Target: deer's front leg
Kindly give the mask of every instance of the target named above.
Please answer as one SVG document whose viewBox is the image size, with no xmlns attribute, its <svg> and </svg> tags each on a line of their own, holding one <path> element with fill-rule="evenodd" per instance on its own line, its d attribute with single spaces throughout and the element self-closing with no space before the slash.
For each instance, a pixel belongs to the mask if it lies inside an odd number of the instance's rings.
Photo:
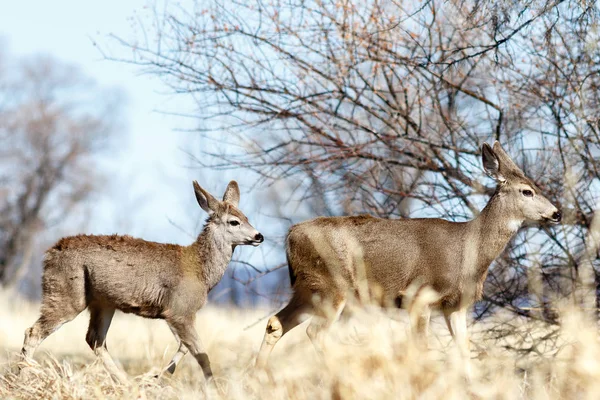
<svg viewBox="0 0 600 400">
<path fill-rule="evenodd" d="M 462 307 L 450 313 L 450 320 L 452 331 L 454 335 L 454 339 L 461 352 L 463 356 L 469 356 L 469 340 L 467 328 L 467 307 Z"/>
<path fill-rule="evenodd" d="M 177 341 L 179 346 L 177 351 L 167 366 L 162 372 L 161 375 L 167 373 L 172 375 L 181 359 L 187 354 L 188 350 L 187 348 L 181 340 L 178 333 L 174 330 L 171 324 L 167 324 L 171 330 Z"/>
<path fill-rule="evenodd" d="M 468 307 L 462 307 L 450 313 L 451 332 L 453 333 L 454 339 L 464 363 L 464 372 L 467 379 L 471 379 L 472 373 L 470 354 L 470 347 L 467 326 L 467 315 Z"/>
<path fill-rule="evenodd" d="M 163 374 L 166 373 L 173 374 L 179 362 L 188 352 L 188 350 L 183 343 L 184 342 L 180 342 L 179 347 L 176 353 L 171 360 L 163 372 Z"/>
<path fill-rule="evenodd" d="M 175 370 L 176 364 L 186 353 L 185 349 L 182 349 L 182 344 L 186 347 L 198 362 L 202 369 L 206 380 L 208 381 L 213 375 L 208 356 L 203 345 L 199 338 L 194 326 L 195 317 L 190 317 L 183 319 L 179 319 L 175 321 L 171 320 L 166 320 L 172 330 L 181 341 L 180 347 L 168 368 L 169 369 L 174 360 L 175 364 L 172 368 L 173 372 Z"/>
<path fill-rule="evenodd" d="M 427 350 L 428 346 L 428 342 L 429 326 L 431 314 L 431 309 L 429 306 L 425 306 L 424 308 L 417 313 L 411 313 L 410 318 L 411 334 L 413 339 L 418 347 L 422 350 Z"/>
</svg>

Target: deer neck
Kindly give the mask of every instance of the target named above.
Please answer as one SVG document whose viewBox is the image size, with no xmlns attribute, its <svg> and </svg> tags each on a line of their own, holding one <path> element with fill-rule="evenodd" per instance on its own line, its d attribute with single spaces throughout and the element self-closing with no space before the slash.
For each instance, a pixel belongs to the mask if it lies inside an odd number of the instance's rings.
<svg viewBox="0 0 600 400">
<path fill-rule="evenodd" d="M 234 247 L 229 241 L 225 239 L 224 235 L 217 230 L 213 229 L 211 225 L 207 224 L 202 232 L 198 237 L 196 241 L 192 246 L 196 247 L 196 250 L 200 260 L 200 267 L 198 271 L 199 277 L 206 285 L 208 290 L 212 289 L 222 278 L 227 268 L 232 256 Z"/>
<path fill-rule="evenodd" d="M 476 249 L 474 259 L 476 259 L 476 272 L 480 279 L 485 279 L 490 263 L 500 255 L 523 222 L 523 220 L 512 216 L 510 212 L 503 204 L 502 197 L 503 195 L 497 192 L 490 200 L 479 216 L 470 222 L 471 228 L 471 232 L 469 239 L 471 247 L 475 243 Z"/>
</svg>

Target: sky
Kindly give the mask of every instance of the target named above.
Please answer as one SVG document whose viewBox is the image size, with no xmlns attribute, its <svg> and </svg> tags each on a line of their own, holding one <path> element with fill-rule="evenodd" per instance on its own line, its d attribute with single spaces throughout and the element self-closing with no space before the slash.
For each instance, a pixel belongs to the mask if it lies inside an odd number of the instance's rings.
<svg viewBox="0 0 600 400">
<path fill-rule="evenodd" d="M 126 39 L 134 39 L 136 35 L 136 20 L 149 12 L 146 8 L 155 2 L 143 0 L 89 2 L 72 0 L 38 1 L 27 0 L 13 1 L 0 0 L 0 45 L 5 47 L 2 52 L 15 59 L 42 54 L 79 67 L 85 75 L 95 80 L 100 88 L 113 88 L 119 91 L 124 99 L 122 113 L 124 123 L 117 133 L 109 151 L 100 155 L 100 164 L 107 179 L 88 202 L 89 218 L 86 214 L 51 229 L 46 233 L 47 241 L 54 241 L 61 237 L 80 233 L 95 234 L 127 234 L 153 241 L 182 244 L 190 244 L 199 232 L 207 216 L 196 203 L 191 182 L 196 178 L 205 189 L 220 198 L 230 179 L 237 179 L 241 189 L 240 209 L 247 214 L 251 223 L 269 239 L 274 225 L 261 207 L 265 202 L 259 191 L 250 192 L 254 182 L 246 178 L 244 171 L 216 172 L 196 169 L 185 152 L 198 154 L 199 147 L 212 144 L 202 143 L 197 135 L 181 132 L 181 128 L 190 129 L 194 121 L 164 114 L 165 110 L 189 111 L 193 105 L 187 98 L 170 96 L 167 87 L 157 78 L 141 74 L 138 67 L 126 63 L 106 60 L 99 48 L 116 58 L 127 58 L 132 55 L 130 50 L 111 39 L 111 35 Z M 281 249 L 267 242 L 257 248 L 243 247 L 234 254 L 234 259 L 249 261 L 258 266 L 276 264 L 283 255 Z M 229 290 L 225 281 L 213 290 L 212 296 L 217 298 Z M 261 285 L 280 279 L 272 273 L 255 284 Z"/>
<path fill-rule="evenodd" d="M 26 0 L 0 3 L 0 43 L 7 48 L 3 53 L 16 57 L 44 54 L 78 66 L 101 87 L 113 87 L 123 95 L 123 124 L 109 153 L 102 155 L 101 161 L 108 173 L 108 185 L 99 190 L 100 197 L 95 199 L 93 218 L 85 228 L 90 233 L 126 233 L 152 240 L 187 243 L 198 228 L 198 218 L 204 218 L 194 201 L 191 180 L 196 178 L 209 191 L 222 192 L 228 182 L 202 181 L 203 174 L 189 168 L 190 164 L 183 150 L 194 143 L 190 135 L 174 130 L 185 126 L 186 122 L 163 114 L 161 110 L 172 109 L 174 101 L 184 104 L 182 98 L 174 99 L 166 93 L 166 89 L 158 79 L 139 73 L 139 69 L 124 63 L 105 60 L 94 42 L 117 57 L 128 57 L 130 50 L 111 41 L 110 34 L 129 39 L 134 36 L 133 20 L 147 5 L 149 1 L 139 0 L 124 1 L 112 0 L 97 2 L 62 0 L 49 2 Z M 69 231 L 79 227 L 62 227 Z"/>
</svg>

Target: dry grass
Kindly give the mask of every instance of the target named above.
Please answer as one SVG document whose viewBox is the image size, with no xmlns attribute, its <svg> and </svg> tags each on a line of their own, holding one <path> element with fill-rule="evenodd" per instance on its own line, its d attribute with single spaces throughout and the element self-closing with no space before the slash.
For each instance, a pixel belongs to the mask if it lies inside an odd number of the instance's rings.
<svg viewBox="0 0 600 400">
<path fill-rule="evenodd" d="M 248 329 L 243 329 L 265 314 L 265 310 L 237 310 L 206 308 L 199 313 L 197 327 L 211 358 L 220 391 L 212 386 L 205 389 L 201 371 L 191 356 L 186 356 L 173 377 L 156 380 L 149 376 L 167 364 L 177 346 L 165 323 L 122 314 L 116 316 L 108 336 L 109 350 L 132 377 L 131 384 L 126 386 L 115 384 L 94 357 L 84 340 L 88 315 L 84 313 L 46 340 L 35 355 L 40 364 L 27 369 L 19 377 L 13 374 L 24 331 L 37 318 L 37 306 L 2 298 L 4 306 L 0 312 L 0 398 L 72 399 L 109 398 L 211 398 L 331 399 L 362 398 L 368 399 L 407 398 L 443 399 L 484 398 L 535 398 L 597 398 L 600 393 L 600 348 L 595 324 L 586 324 L 574 311 L 566 313 L 558 341 L 540 340 L 550 330 L 544 325 L 505 319 L 503 324 L 479 323 L 470 329 L 474 330 L 470 380 L 466 375 L 465 364 L 457 354 L 440 317 L 433 318 L 429 352 L 417 351 L 407 337 L 407 318 L 404 312 L 372 310 L 358 311 L 334 327 L 328 337 L 323 361 L 315 354 L 302 326 L 284 337 L 275 349 L 267 372 L 255 372 L 251 366 L 261 341 L 266 320 Z M 493 339 L 497 326 L 508 326 L 513 335 L 501 340 Z M 385 314 L 396 314 L 393 321 Z M 524 351 L 506 350 L 508 346 Z"/>
</svg>

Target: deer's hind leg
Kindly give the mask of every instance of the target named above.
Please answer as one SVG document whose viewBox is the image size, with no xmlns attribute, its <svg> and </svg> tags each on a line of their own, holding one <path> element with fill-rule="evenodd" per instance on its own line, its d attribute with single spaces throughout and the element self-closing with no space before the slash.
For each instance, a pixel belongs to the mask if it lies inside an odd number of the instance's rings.
<svg viewBox="0 0 600 400">
<path fill-rule="evenodd" d="M 288 304 L 280 311 L 269 319 L 262 344 L 257 357 L 256 364 L 256 368 L 263 368 L 267 365 L 268 358 L 273 348 L 283 335 L 304 321 L 303 316 L 311 313 L 313 309 L 310 295 L 299 289 L 296 289 Z"/>
<path fill-rule="evenodd" d="M 42 303 L 38 320 L 29 328 L 25 332 L 25 336 L 21 354 L 27 359 L 31 359 L 37 347 L 51 334 L 61 327 L 63 324 L 72 320 L 86 308 L 85 284 L 83 274 L 74 273 L 67 277 L 62 276 L 62 274 L 55 275 L 52 270 L 46 270 L 43 277 L 43 292 Z"/>
<path fill-rule="evenodd" d="M 86 337 L 86 341 L 95 354 L 102 360 L 104 366 L 113 378 L 122 383 L 127 383 L 128 379 L 126 373 L 116 365 L 109 353 L 106 344 L 106 336 L 115 312 L 114 308 L 103 307 L 99 305 L 94 304 L 89 306 L 90 314 L 90 321 L 88 331 Z"/>
<path fill-rule="evenodd" d="M 338 320 L 346 304 L 346 299 L 344 295 L 340 293 L 334 293 L 333 295 L 327 297 L 318 304 L 315 315 L 307 328 L 306 332 L 314 347 L 318 354 L 322 357 L 324 353 L 323 352 L 324 342 L 325 336 L 330 327 Z"/>
<path fill-rule="evenodd" d="M 38 346 L 51 334 L 60 328 L 65 323 L 70 321 L 76 317 L 85 307 L 81 310 L 58 310 L 54 309 L 50 310 L 42 310 L 41 315 L 33 325 L 25 331 L 25 336 L 23 346 L 21 352 L 25 359 L 32 359 L 34 353 Z"/>
</svg>

